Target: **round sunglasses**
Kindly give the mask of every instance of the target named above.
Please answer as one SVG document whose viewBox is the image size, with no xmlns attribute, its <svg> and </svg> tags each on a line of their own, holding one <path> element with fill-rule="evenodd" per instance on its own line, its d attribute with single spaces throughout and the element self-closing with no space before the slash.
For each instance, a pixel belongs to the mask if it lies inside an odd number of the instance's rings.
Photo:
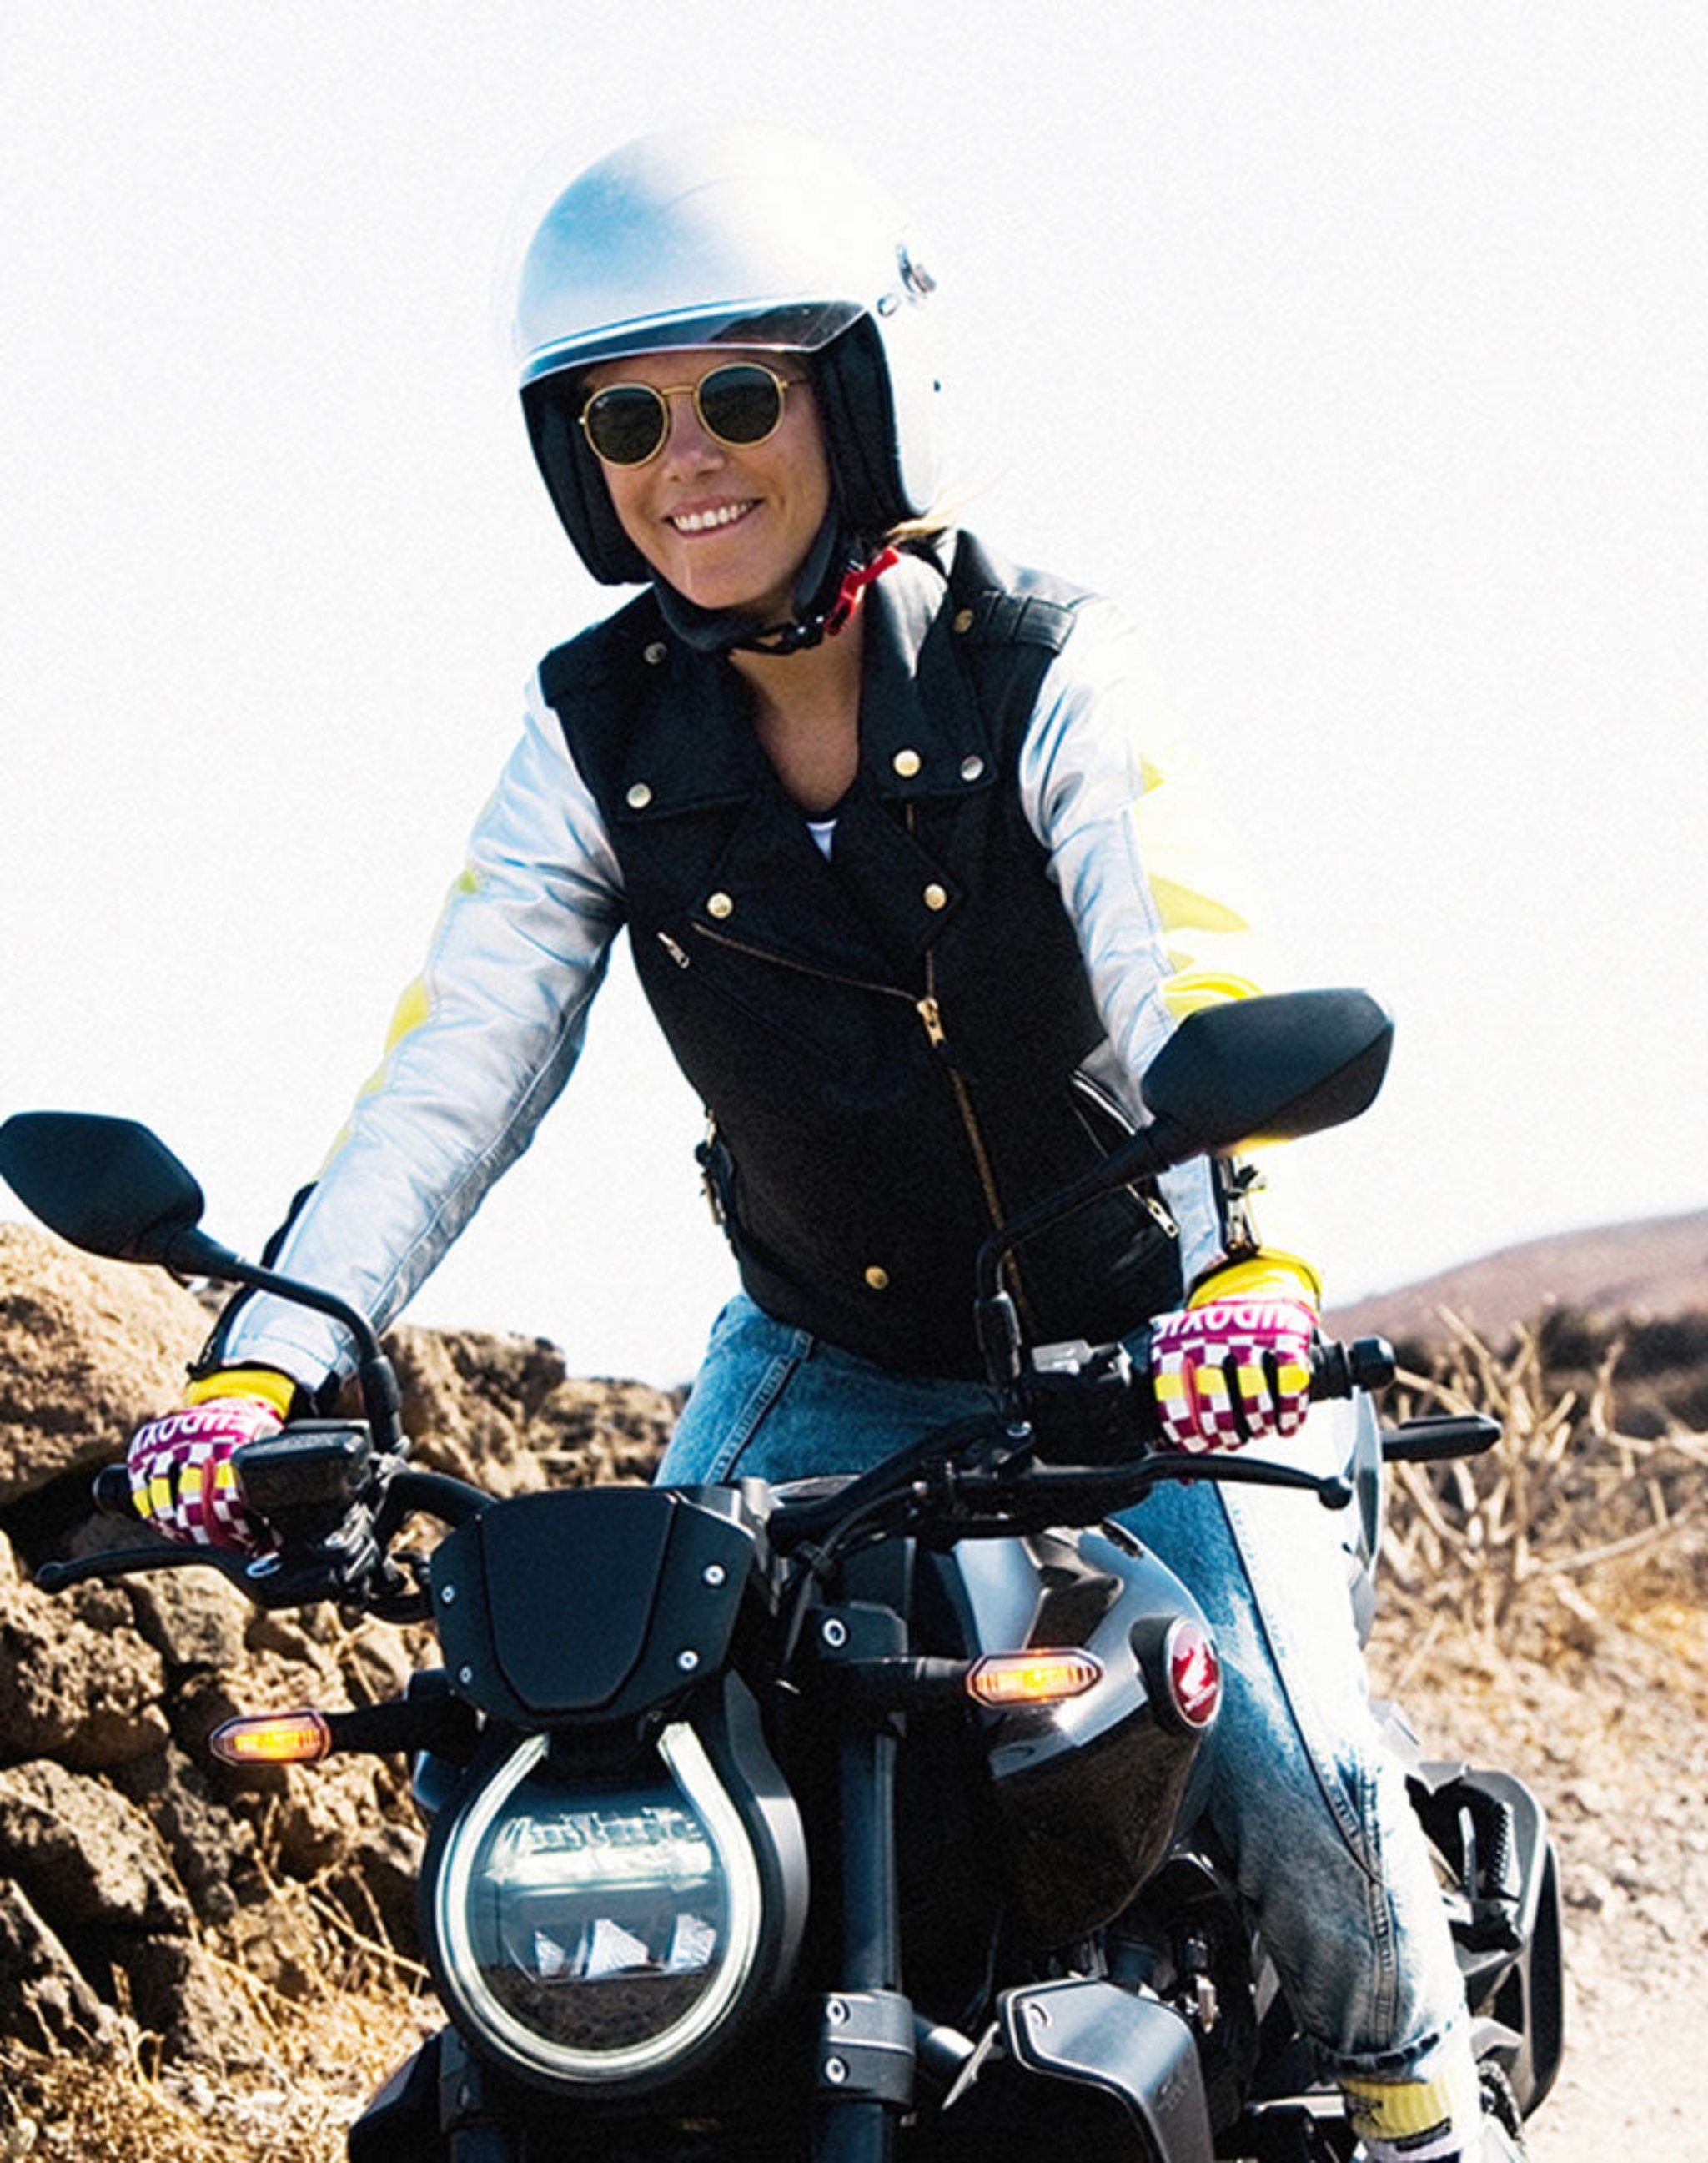
<svg viewBox="0 0 1708 2163">
<path fill-rule="evenodd" d="M 786 390 L 806 380 L 784 378 L 759 363 L 739 362 L 715 365 L 693 383 L 656 387 L 637 382 L 618 383 L 593 392 L 588 399 L 578 418 L 588 443 L 603 464 L 619 467 L 638 467 L 649 462 L 662 451 L 670 433 L 669 399 L 683 395 L 691 397 L 697 420 L 707 434 L 726 446 L 747 448 L 765 442 L 782 423 Z"/>
</svg>

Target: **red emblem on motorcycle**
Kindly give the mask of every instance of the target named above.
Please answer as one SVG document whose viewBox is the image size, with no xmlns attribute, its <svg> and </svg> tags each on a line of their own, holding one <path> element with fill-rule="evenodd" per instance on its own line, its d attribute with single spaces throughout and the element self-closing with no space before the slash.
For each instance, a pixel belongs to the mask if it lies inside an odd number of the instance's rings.
<svg viewBox="0 0 1708 2163">
<path fill-rule="evenodd" d="M 1170 1627 L 1164 1645 L 1167 1681 L 1173 1703 L 1183 1722 L 1195 1731 L 1205 1730 L 1214 1719 L 1221 1697 L 1221 1668 L 1214 1639 L 1206 1627 L 1194 1618 L 1180 1616 Z"/>
</svg>

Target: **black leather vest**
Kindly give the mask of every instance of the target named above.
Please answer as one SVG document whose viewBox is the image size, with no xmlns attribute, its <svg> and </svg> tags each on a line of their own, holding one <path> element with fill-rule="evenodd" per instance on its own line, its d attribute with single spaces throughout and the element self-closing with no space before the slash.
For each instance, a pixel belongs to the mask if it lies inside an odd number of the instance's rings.
<svg viewBox="0 0 1708 2163">
<path fill-rule="evenodd" d="M 951 1375 L 980 1372 L 972 1322 L 974 1255 L 995 1225 L 1063 1186 L 1120 1138 L 1120 1114 L 1079 1071 L 1103 1036 L 1072 927 L 1018 797 L 1016 767 L 1041 679 L 1073 622 L 1073 589 L 1005 572 L 961 535 L 948 578 L 930 558 L 906 557 L 867 596 L 858 778 L 838 809 L 833 859 L 826 861 L 755 740 L 740 678 L 726 663 L 694 657 L 669 636 L 650 594 L 546 658 L 541 681 L 609 829 L 623 872 L 637 972 L 678 1062 L 716 1123 L 710 1170 L 746 1289 L 771 1314 L 891 1368 Z M 1141 1197 L 1123 1191 L 1021 1252 L 1016 1289 L 1032 1340 L 1112 1338 L 1180 1298 L 1177 1247 Z"/>
</svg>

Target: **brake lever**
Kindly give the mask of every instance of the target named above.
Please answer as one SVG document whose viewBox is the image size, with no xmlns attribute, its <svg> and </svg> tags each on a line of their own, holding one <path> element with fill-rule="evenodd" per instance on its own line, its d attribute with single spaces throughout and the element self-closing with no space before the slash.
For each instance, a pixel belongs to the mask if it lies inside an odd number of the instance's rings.
<svg viewBox="0 0 1708 2163">
<path fill-rule="evenodd" d="M 267 1554 L 202 1545 L 180 1545 L 163 1538 L 148 1546 L 107 1550 L 76 1558 L 48 1560 L 38 1567 L 31 1580 L 39 1590 L 55 1595 L 78 1584 L 196 1567 L 213 1569 L 255 1605 L 269 1610 L 312 1605 L 328 1600 L 354 1600 L 379 1610 L 400 1602 L 407 1611 L 398 1619 L 414 1619 L 419 1589 L 410 1589 L 375 1540 L 370 1512 L 358 1502 L 326 1537 L 311 1541 L 290 1542 Z M 103 1514 L 131 1516 L 128 1484 L 122 1468 L 108 1467 L 97 1480 L 97 1500 Z"/>
<path fill-rule="evenodd" d="M 196 1566 L 212 1567 L 241 1586 L 248 1561 L 242 1556 L 210 1548 L 175 1548 L 164 1543 L 141 1548 L 113 1550 L 70 1560 L 50 1560 L 39 1565 L 31 1579 L 36 1588 L 51 1595 L 81 1582 Z"/>
<path fill-rule="evenodd" d="M 1277 1487 L 1314 1493 L 1322 1506 L 1335 1511 L 1350 1506 L 1355 1497 L 1354 1482 L 1344 1474 L 1319 1474 L 1263 1459 L 1247 1459 L 1235 1454 L 1157 1453 L 1144 1461 L 1155 1480 L 1201 1480 Z"/>
</svg>

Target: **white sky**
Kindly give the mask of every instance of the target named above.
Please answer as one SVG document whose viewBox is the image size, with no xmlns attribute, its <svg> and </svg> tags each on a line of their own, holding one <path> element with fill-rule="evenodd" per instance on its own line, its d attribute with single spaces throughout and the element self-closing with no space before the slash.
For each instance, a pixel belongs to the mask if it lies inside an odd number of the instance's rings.
<svg viewBox="0 0 1708 2163">
<path fill-rule="evenodd" d="M 366 1072 L 509 740 L 533 661 L 613 601 L 582 580 L 532 469 L 495 330 L 493 291 L 518 201 L 642 128 L 692 117 L 789 118 L 886 170 L 932 240 L 969 520 L 1003 551 L 1119 593 L 1152 636 L 1160 674 L 1244 803 L 1297 981 L 1367 982 L 1400 1019 L 1389 1088 L 1359 1127 L 1307 1144 L 1333 1288 L 1348 1298 L 1546 1231 L 1707 1205 L 1708 1037 L 1695 977 L 1705 944 L 1708 273 L 1708 17 L 1690 0 L 1388 0 L 1388 5 L 823 5 L 242 0 L 11 0 L 0 42 L 0 1112 L 48 1103 L 115 1110 L 152 1123 L 203 1177 L 212 1230 L 252 1250 L 320 1155 Z M 412 1318 L 549 1334 L 578 1371 L 684 1376 L 730 1275 L 692 1179 L 698 1117 L 629 985 L 602 1000 L 587 1061 L 542 1136 L 416 1303 Z"/>
</svg>

